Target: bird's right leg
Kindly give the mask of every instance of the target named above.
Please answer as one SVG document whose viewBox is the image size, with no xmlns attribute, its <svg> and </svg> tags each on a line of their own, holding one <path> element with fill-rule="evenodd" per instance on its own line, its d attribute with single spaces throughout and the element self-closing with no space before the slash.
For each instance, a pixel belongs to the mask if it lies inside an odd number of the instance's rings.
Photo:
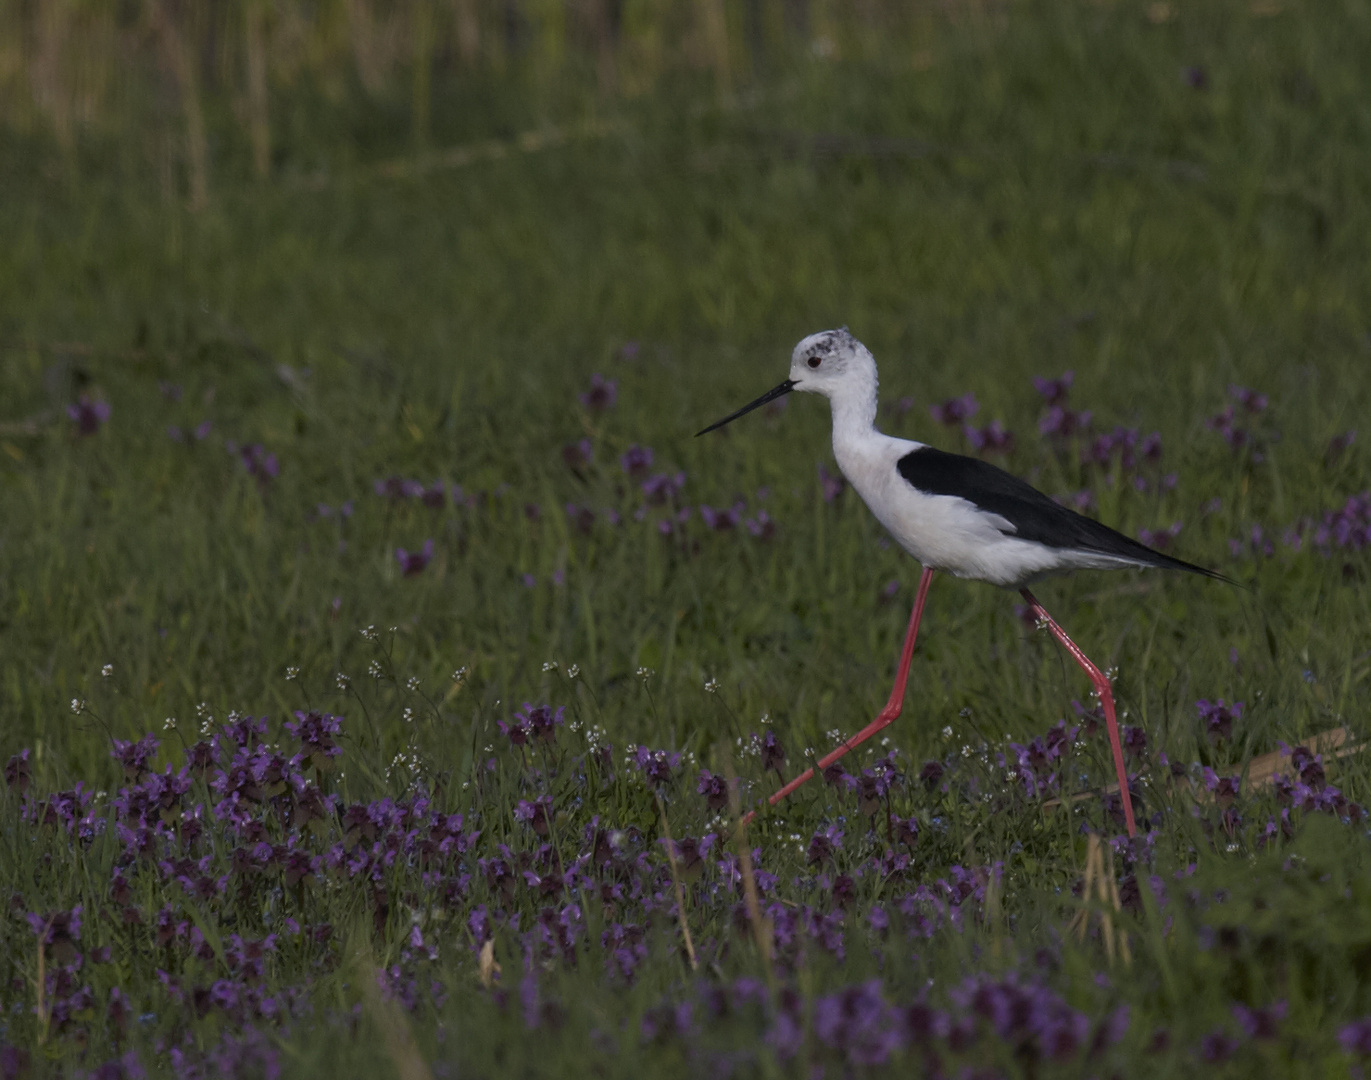
<svg viewBox="0 0 1371 1080">
<path fill-rule="evenodd" d="M 933 569 L 925 567 L 922 572 L 891 694 L 885 706 L 871 723 L 818 761 L 817 770 L 822 771 L 890 724 L 901 714 L 908 676 L 926 598 L 933 575 Z M 768 798 L 769 804 L 775 805 L 814 776 L 816 769 L 812 767 L 794 778 Z"/>
<path fill-rule="evenodd" d="M 1125 765 L 1112 691 L 1108 677 L 1093 663 L 1046 611 L 1032 593 L 1026 588 L 1020 591 L 1040 626 L 1046 626 L 1089 677 L 1102 705 L 1116 772 L 1128 836 L 1133 837 L 1136 831 L 1127 771 Z"/>
</svg>

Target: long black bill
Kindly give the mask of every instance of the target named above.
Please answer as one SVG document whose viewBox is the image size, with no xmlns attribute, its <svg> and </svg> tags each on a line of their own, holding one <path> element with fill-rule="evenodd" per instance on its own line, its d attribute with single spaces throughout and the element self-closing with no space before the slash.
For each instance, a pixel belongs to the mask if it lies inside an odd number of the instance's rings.
<svg viewBox="0 0 1371 1080">
<path fill-rule="evenodd" d="M 757 399 L 728 416 L 698 432 L 697 437 L 720 428 L 748 413 L 792 391 L 798 383 L 794 380 L 787 380 Z"/>
</svg>

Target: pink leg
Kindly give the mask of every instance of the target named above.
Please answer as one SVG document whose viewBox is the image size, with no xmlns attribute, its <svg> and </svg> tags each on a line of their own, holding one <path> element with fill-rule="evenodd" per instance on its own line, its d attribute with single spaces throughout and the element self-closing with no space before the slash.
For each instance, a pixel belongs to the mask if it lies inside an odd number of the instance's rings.
<svg viewBox="0 0 1371 1080">
<path fill-rule="evenodd" d="M 1046 626 L 1087 674 L 1100 698 L 1104 713 L 1118 779 L 1128 836 L 1134 837 L 1136 830 L 1127 775 L 1110 683 L 1108 679 L 1089 659 L 1052 618 L 1028 589 L 1022 589 L 1021 593 L 1035 617 Z"/>
<path fill-rule="evenodd" d="M 931 568 L 923 568 L 903 647 L 897 667 L 896 678 L 889 700 L 874 720 L 859 732 L 819 760 L 817 768 L 822 771 L 897 719 L 901 713 L 908 676 L 922 614 L 933 573 Z M 813 777 L 816 768 L 809 768 L 771 795 L 768 801 L 772 806 L 776 804 Z M 756 815 L 754 810 L 744 817 L 744 822 L 750 821 Z"/>
</svg>

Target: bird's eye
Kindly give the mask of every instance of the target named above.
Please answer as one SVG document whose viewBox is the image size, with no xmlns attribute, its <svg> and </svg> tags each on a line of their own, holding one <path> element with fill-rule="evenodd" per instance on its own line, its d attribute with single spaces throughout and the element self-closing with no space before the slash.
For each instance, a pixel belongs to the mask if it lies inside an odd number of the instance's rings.
<svg viewBox="0 0 1371 1080">
<path fill-rule="evenodd" d="M 810 356 L 807 361 L 808 365 L 811 369 L 817 369 L 821 363 L 821 358 L 817 356 Z"/>
</svg>

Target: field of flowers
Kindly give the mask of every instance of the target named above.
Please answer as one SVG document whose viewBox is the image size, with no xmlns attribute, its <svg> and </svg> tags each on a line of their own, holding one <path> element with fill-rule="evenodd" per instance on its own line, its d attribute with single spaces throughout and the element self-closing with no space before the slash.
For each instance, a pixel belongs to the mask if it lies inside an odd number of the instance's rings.
<svg viewBox="0 0 1371 1080">
<path fill-rule="evenodd" d="M 588 135 L 395 169 L 384 109 L 298 95 L 273 180 L 214 185 L 204 206 L 171 199 L 125 140 L 56 150 L 32 132 L 0 134 L 0 899 L 0 1077 L 548 1076 L 1349 1077 L 1371 1067 L 1371 756 L 1361 754 L 1371 703 L 1371 121 L 1371 18 L 1360 4 L 1026 3 L 943 11 L 926 52 L 875 51 L 860 64 L 816 47 L 719 98 L 713 82 L 606 101 Z M 889 542 L 834 466 L 823 403 L 787 399 L 706 440 L 692 433 L 781 379 L 795 339 L 847 323 L 881 364 L 883 428 L 1002 464 L 1067 503 L 1239 584 L 1120 573 L 1043 583 L 1043 603 L 1115 680 L 1140 834 L 1127 838 L 1102 723 L 1085 679 L 1009 594 L 937 577 L 899 723 L 747 826 L 739 817 L 869 719 L 885 700 L 919 568 Z"/>
</svg>

